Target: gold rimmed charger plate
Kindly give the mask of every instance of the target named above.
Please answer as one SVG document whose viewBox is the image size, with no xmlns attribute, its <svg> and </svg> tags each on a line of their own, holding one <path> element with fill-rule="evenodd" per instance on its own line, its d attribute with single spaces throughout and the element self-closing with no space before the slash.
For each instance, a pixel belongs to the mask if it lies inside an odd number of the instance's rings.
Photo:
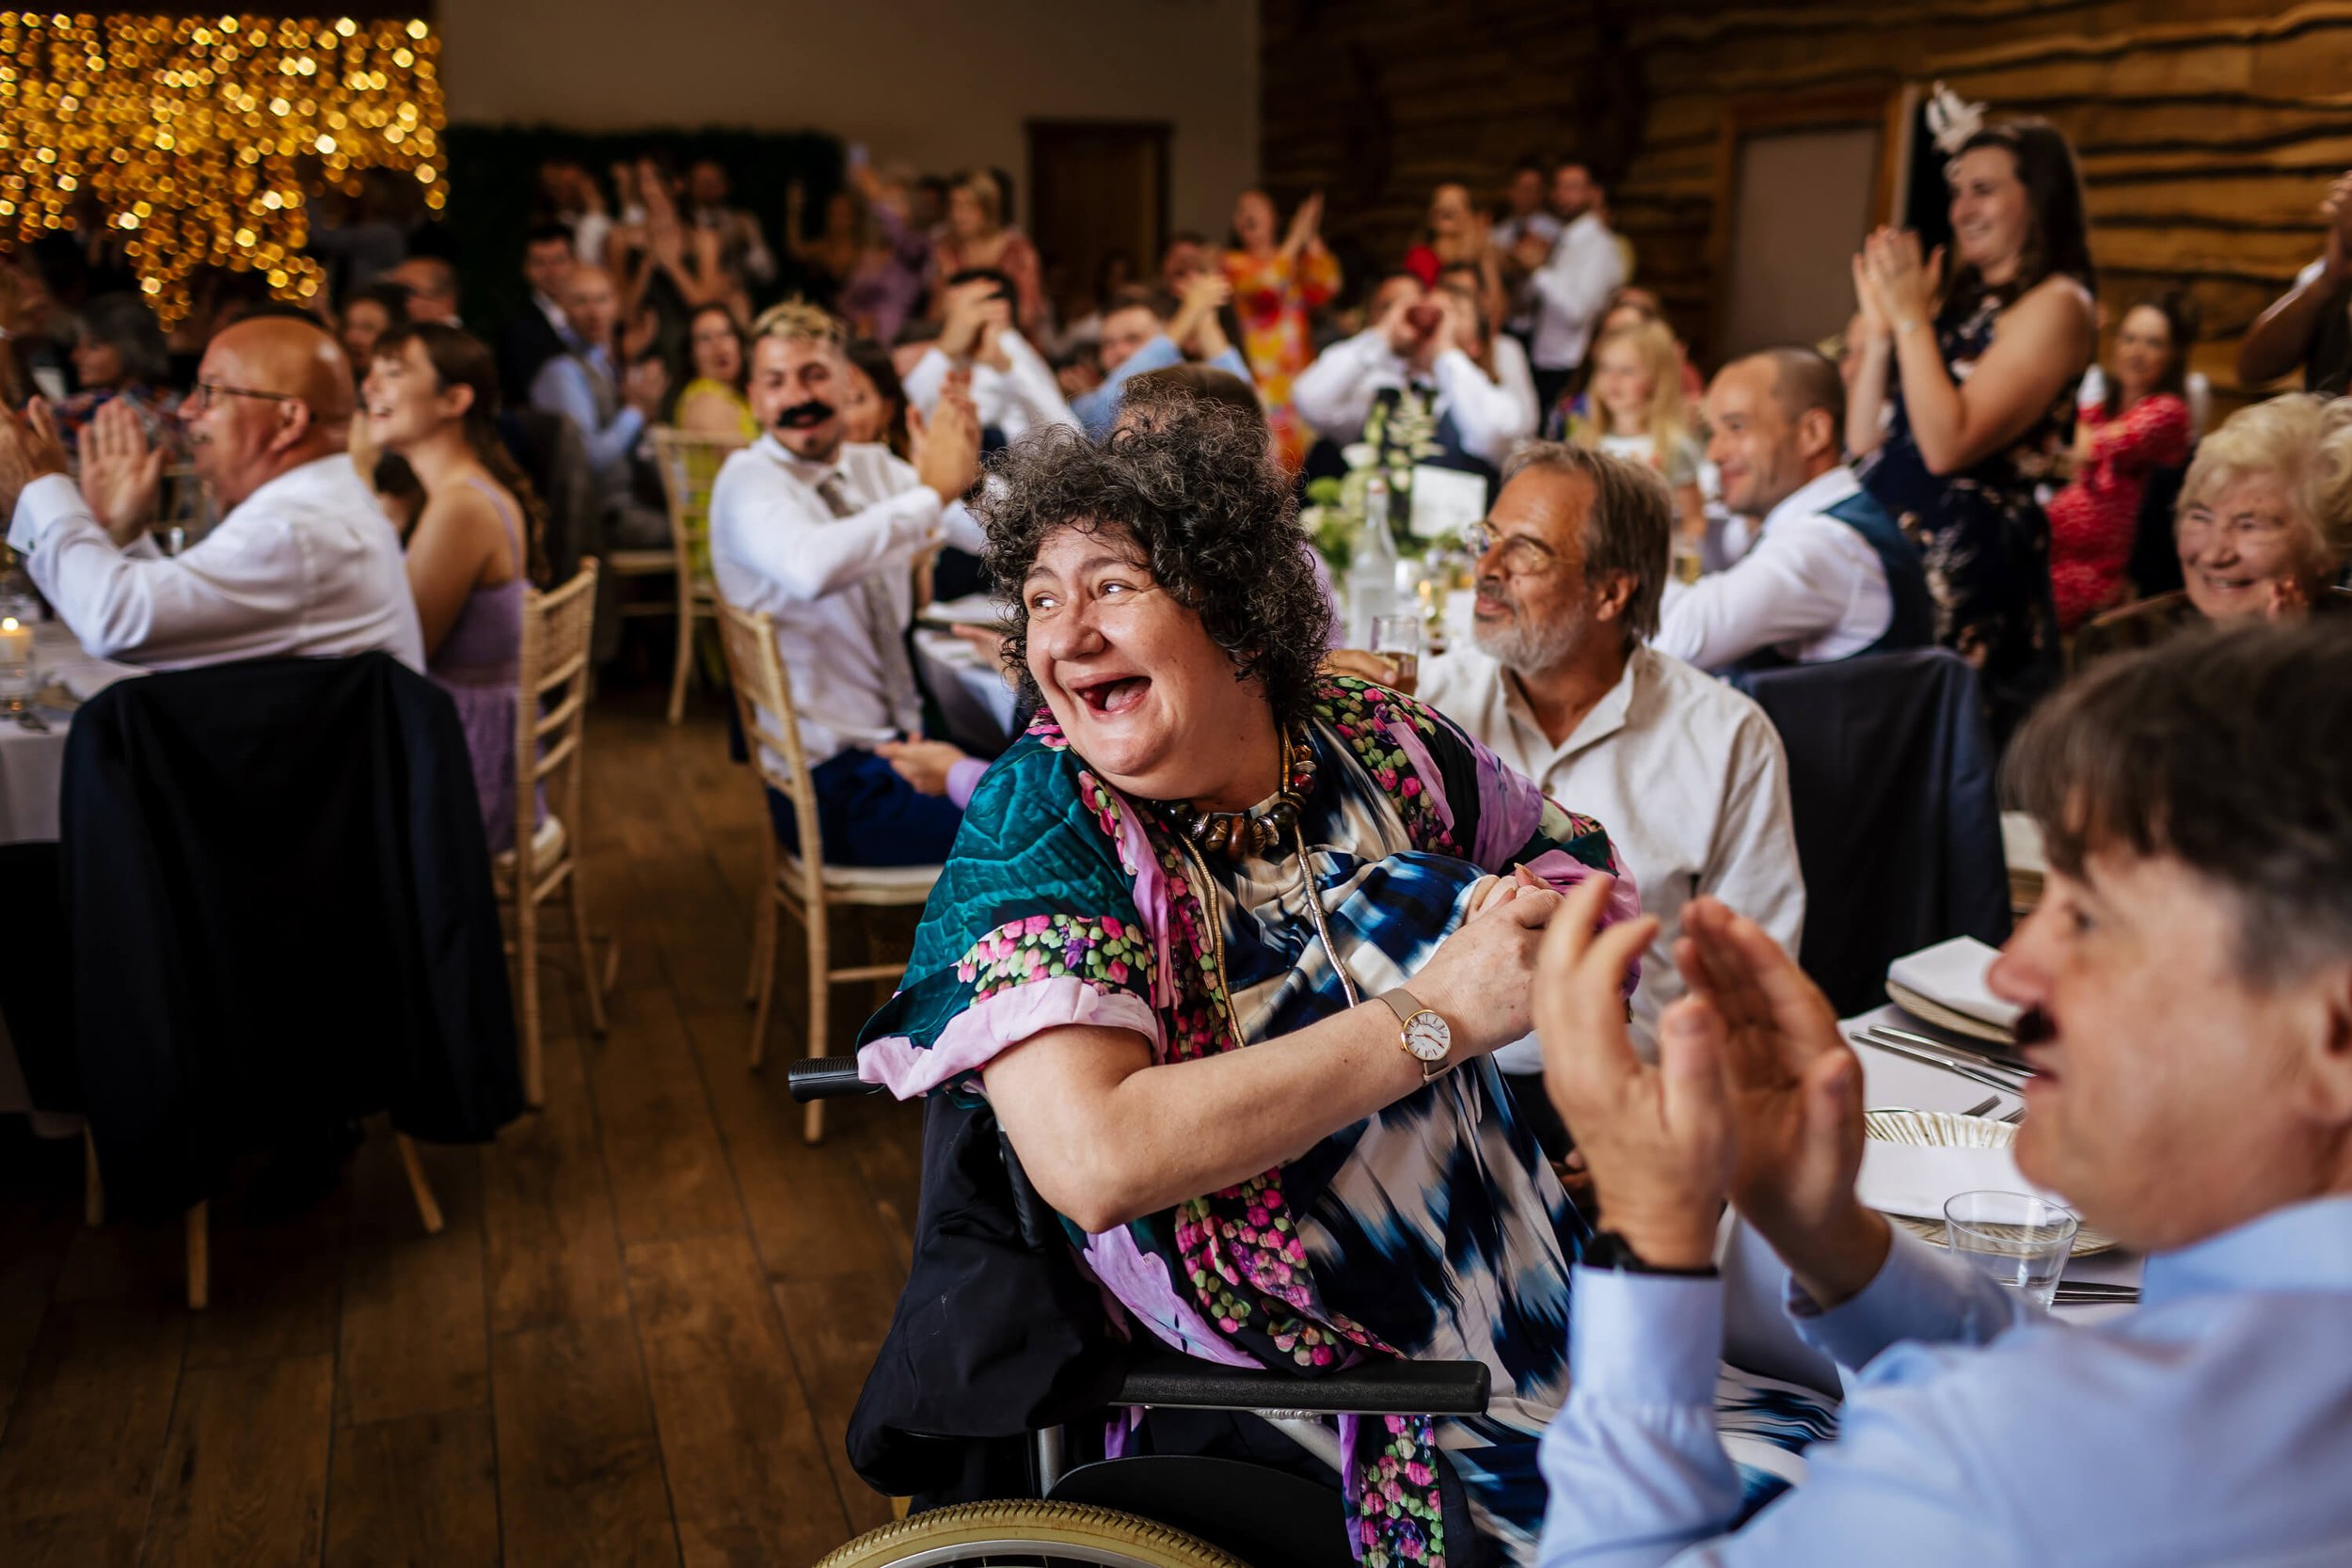
<svg viewBox="0 0 2352 1568">
<path fill-rule="evenodd" d="M 1865 1112 L 1866 1137 L 1882 1142 L 1920 1147 L 1999 1148 L 2010 1147 L 2018 1132 L 2014 1125 L 1983 1117 L 1910 1109 L 1879 1109 Z M 1890 1213 L 1885 1217 L 1938 1246 L 1946 1243 L 1946 1228 L 1942 1220 Z M 2077 1259 L 2111 1250 L 2116 1241 L 2086 1227 L 2079 1228 L 2070 1255 Z"/>
</svg>

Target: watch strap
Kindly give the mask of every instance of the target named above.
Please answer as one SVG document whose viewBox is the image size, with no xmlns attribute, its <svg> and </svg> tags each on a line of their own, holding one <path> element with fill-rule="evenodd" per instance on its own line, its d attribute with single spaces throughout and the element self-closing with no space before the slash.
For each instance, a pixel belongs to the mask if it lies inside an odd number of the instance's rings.
<svg viewBox="0 0 2352 1568">
<path fill-rule="evenodd" d="M 1671 1268 L 1650 1264 L 1639 1256 L 1621 1234 L 1602 1229 L 1586 1241 L 1578 1260 L 1581 1266 L 1598 1270 L 1663 1276 L 1702 1278 L 1718 1276 L 1719 1270 L 1712 1262 L 1701 1268 Z"/>
</svg>

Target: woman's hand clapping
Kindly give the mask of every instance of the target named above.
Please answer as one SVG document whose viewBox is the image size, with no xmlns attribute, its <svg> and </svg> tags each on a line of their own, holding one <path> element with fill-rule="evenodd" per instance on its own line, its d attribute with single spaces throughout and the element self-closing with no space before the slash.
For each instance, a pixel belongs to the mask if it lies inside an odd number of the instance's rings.
<svg viewBox="0 0 2352 1568">
<path fill-rule="evenodd" d="M 1882 228 L 1871 233 L 1856 264 L 1857 290 L 1867 320 L 1874 308 L 1890 329 L 1925 322 L 1932 316 L 1942 278 L 1945 253 L 1940 245 L 1923 262 L 1917 235 L 1910 231 Z"/>
</svg>

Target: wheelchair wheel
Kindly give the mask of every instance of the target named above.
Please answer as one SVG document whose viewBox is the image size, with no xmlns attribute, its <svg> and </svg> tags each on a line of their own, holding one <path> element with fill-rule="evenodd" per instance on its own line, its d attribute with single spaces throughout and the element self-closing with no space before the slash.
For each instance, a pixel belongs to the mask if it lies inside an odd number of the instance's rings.
<svg viewBox="0 0 2352 1568">
<path fill-rule="evenodd" d="M 1036 1499 L 969 1503 L 926 1513 L 866 1533 L 822 1560 L 816 1568 L 1250 1568 L 1240 1560 L 1153 1521 L 1100 1508 Z"/>
</svg>

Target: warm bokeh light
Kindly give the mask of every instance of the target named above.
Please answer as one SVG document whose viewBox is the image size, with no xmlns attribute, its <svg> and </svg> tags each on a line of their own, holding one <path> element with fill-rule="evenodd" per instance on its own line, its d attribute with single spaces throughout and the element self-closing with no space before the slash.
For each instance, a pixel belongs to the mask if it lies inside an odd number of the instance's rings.
<svg viewBox="0 0 2352 1568">
<path fill-rule="evenodd" d="M 310 300 L 321 287 L 321 267 L 301 251 L 308 239 L 308 193 L 333 185 L 357 192 L 358 171 L 375 166 L 412 171 L 436 211 L 447 200 L 438 160 L 445 113 L 437 67 L 439 41 L 427 24 L 227 16 L 213 19 L 40 14 L 0 11 L 0 246 L 68 226 L 74 211 L 93 202 L 103 225 L 133 233 L 125 247 L 144 291 L 167 326 L 186 314 L 188 276 L 204 264 L 263 272 L 282 298 Z"/>
</svg>

